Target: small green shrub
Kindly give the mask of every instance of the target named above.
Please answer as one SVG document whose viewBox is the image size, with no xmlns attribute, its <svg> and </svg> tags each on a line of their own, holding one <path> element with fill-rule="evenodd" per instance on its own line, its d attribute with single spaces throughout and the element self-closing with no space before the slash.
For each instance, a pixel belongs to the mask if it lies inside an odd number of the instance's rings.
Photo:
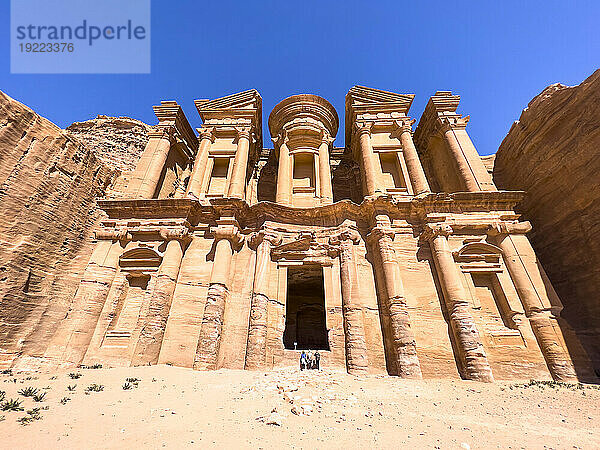
<svg viewBox="0 0 600 450">
<path fill-rule="evenodd" d="M 17 418 L 17 422 L 21 423 L 21 425 L 25 426 L 29 424 L 34 421 L 43 419 L 40 413 L 40 408 L 34 408 L 32 409 L 27 411 L 27 416 L 22 417 L 18 419 Z"/>
<path fill-rule="evenodd" d="M 60 401 L 60 403 L 64 405 L 69 401 L 72 400 L 68 397 L 63 397 Z"/>
<path fill-rule="evenodd" d="M 133 385 L 131 383 L 127 382 L 125 383 L 124 383 L 122 387 L 124 391 L 125 390 L 129 390 L 133 388 Z"/>
<path fill-rule="evenodd" d="M 0 402 L 2 402 L 5 398 L 5 391 L 0 391 Z"/>
<path fill-rule="evenodd" d="M 103 385 L 93 384 L 89 386 L 85 389 L 86 394 L 87 393 L 92 392 L 100 392 L 104 390 L 104 386 Z"/>
<path fill-rule="evenodd" d="M 0 409 L 4 411 L 23 411 L 24 408 L 21 405 L 22 401 L 17 399 L 12 399 L 4 402 L 0 405 Z"/>
<path fill-rule="evenodd" d="M 44 399 L 47 393 L 45 392 L 37 394 L 32 397 L 35 402 L 40 402 L 44 401 Z"/>
<path fill-rule="evenodd" d="M 71 391 L 75 391 L 75 390 L 77 386 L 78 385 L 68 385 L 67 388 L 67 390 L 73 392 Z"/>
<path fill-rule="evenodd" d="M 18 391 L 18 395 L 19 394 L 25 397 L 32 397 L 38 394 L 39 392 L 39 390 L 35 388 L 31 387 L 27 387 Z"/>
<path fill-rule="evenodd" d="M 76 373 L 69 373 L 69 377 L 72 379 L 77 379 L 81 377 L 82 375 L 82 374 L 78 372 Z"/>
</svg>

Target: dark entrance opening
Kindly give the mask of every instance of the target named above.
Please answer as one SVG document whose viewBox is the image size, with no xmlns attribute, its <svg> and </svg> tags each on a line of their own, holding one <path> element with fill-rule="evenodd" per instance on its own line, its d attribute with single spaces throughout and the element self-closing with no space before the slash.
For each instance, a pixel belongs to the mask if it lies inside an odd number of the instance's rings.
<svg viewBox="0 0 600 450">
<path fill-rule="evenodd" d="M 324 286 L 322 267 L 318 266 L 303 265 L 305 266 L 288 267 L 287 284 L 286 324 L 283 339 L 285 349 L 294 349 L 294 342 L 298 350 L 329 350 L 326 322 Z"/>
</svg>

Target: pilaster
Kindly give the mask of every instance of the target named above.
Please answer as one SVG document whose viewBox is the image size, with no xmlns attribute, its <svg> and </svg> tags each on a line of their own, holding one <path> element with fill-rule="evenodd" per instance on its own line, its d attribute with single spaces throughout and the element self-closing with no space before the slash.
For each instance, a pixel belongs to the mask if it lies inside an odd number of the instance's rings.
<svg viewBox="0 0 600 450">
<path fill-rule="evenodd" d="M 239 226 L 234 217 L 224 217 L 217 220 L 217 226 L 211 229 L 215 242 L 214 258 L 210 281 L 194 365 L 195 369 L 213 370 L 217 368 L 217 361 L 222 333 L 225 305 L 229 290 L 229 281 L 230 269 L 233 252 L 243 241 L 239 231 Z"/>
<path fill-rule="evenodd" d="M 378 214 L 375 219 L 375 224 L 367 238 L 375 249 L 378 256 L 378 263 L 381 264 L 384 278 L 383 282 L 387 296 L 385 306 L 390 315 L 392 339 L 393 339 L 397 373 L 402 378 L 422 378 L 421 371 L 416 349 L 416 343 L 413 334 L 400 271 L 393 243 L 394 232 L 391 226 L 390 218 L 384 214 Z"/>
<path fill-rule="evenodd" d="M 528 221 L 514 224 L 508 223 L 500 223 L 494 228 L 490 230 L 491 237 L 502 250 L 503 257 L 505 264 L 525 310 L 525 312 L 553 378 L 560 381 L 577 381 L 577 376 L 570 358 L 563 346 L 563 341 L 557 332 L 558 326 L 555 314 L 559 314 L 563 305 L 552 305 L 544 287 L 542 278 L 534 252 L 525 234 L 532 229 Z"/>
<path fill-rule="evenodd" d="M 346 363 L 348 372 L 352 374 L 367 374 L 369 365 L 367 353 L 363 314 L 359 291 L 357 266 L 354 245 L 360 238 L 358 231 L 351 227 L 347 227 L 331 238 L 329 243 L 339 246 L 340 274 L 342 297 L 342 310 L 344 322 L 346 353 Z"/>
<path fill-rule="evenodd" d="M 452 229 L 449 225 L 441 224 L 428 224 L 422 237 L 430 243 L 435 265 L 442 289 L 451 327 L 457 346 L 458 355 L 461 362 L 461 372 L 464 378 L 474 380 L 486 382 L 492 382 L 493 378 L 480 335 L 470 311 L 469 299 L 460 279 L 460 274 L 457 268 L 448 243 L 447 237 L 452 233 Z"/>
</svg>

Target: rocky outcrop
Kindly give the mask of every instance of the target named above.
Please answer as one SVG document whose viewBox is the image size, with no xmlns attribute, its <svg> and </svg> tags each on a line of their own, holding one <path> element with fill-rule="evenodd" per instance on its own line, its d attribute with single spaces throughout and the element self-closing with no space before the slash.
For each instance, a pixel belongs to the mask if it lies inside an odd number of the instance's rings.
<svg viewBox="0 0 600 450">
<path fill-rule="evenodd" d="M 600 232 L 600 162 L 597 157 L 600 144 L 600 69 L 578 86 L 572 87 L 556 84 L 550 85 L 531 101 L 503 141 L 496 155 L 493 174 L 495 182 L 500 189 L 523 190 L 528 192 L 519 210 L 534 226 L 531 239 L 540 260 L 564 304 L 563 316 L 576 331 L 587 352 L 594 361 L 596 370 L 600 371 L 600 264 L 600 241 L 596 238 Z"/>
<path fill-rule="evenodd" d="M 25 106 L 0 92 L 0 237 L 2 244 L 0 251 L 0 366 L 8 366 L 17 355 L 37 355 L 44 351 L 48 339 L 54 332 L 59 321 L 69 313 L 69 306 L 92 251 L 92 230 L 101 216 L 94 199 L 107 195 L 122 170 L 134 166 L 145 142 L 146 125 L 126 118 L 113 119 L 101 116 L 92 121 L 75 124 L 66 132 Z M 110 156 L 113 150 L 117 157 Z"/>
<path fill-rule="evenodd" d="M 151 127 L 143 122 L 125 117 L 111 117 L 99 115 L 94 119 L 82 122 L 76 122 L 65 128 L 69 133 L 77 138 L 103 162 L 110 167 L 116 168 L 122 172 L 130 171 L 134 169 L 140 154 L 143 150 L 148 140 L 148 133 Z"/>
</svg>

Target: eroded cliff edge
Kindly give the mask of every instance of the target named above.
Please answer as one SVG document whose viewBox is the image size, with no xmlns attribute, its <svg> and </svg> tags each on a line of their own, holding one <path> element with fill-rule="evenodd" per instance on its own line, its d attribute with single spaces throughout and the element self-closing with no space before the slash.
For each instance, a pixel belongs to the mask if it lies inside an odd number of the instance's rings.
<svg viewBox="0 0 600 450">
<path fill-rule="evenodd" d="M 570 87 L 559 84 L 550 85 L 530 102 L 501 144 L 496 155 L 493 174 L 496 185 L 502 189 L 523 190 L 528 193 L 519 207 L 525 219 L 530 220 L 534 227 L 530 238 L 540 260 L 564 304 L 563 316 L 575 330 L 589 355 L 594 361 L 596 371 L 600 372 L 600 242 L 597 237 L 600 232 L 600 162 L 598 158 L 600 146 L 600 69 L 578 86 Z"/>
<path fill-rule="evenodd" d="M 92 232 L 101 214 L 96 206 L 96 199 L 110 193 L 120 173 L 134 166 L 146 143 L 149 126 L 131 119 L 100 116 L 90 121 L 74 124 L 64 131 L 22 104 L 0 92 L 0 240 L 0 349 L 0 367 L 7 365 L 18 355 L 36 356 L 44 351 L 47 341 L 60 321 L 69 311 L 69 306 L 92 250 Z"/>
</svg>

